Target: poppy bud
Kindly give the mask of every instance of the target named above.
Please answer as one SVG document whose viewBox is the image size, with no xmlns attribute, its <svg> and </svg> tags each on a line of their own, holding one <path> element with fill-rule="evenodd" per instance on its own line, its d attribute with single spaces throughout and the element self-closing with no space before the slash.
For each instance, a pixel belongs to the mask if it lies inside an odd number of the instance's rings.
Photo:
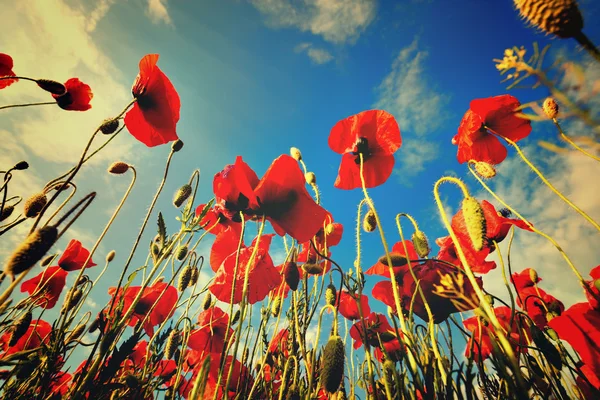
<svg viewBox="0 0 600 400">
<path fill-rule="evenodd" d="M 392 263 L 392 267 L 400 267 L 406 265 L 408 262 L 407 258 L 398 254 L 393 253 L 389 253 L 389 257 Z M 384 256 L 379 257 L 378 262 L 384 265 L 389 267 L 388 262 L 388 258 L 385 254 Z"/>
<path fill-rule="evenodd" d="M 76 289 L 72 294 L 65 303 L 64 308 L 65 312 L 67 312 L 71 310 L 78 304 L 82 297 L 83 293 L 81 289 Z"/>
<path fill-rule="evenodd" d="M 326 304 L 333 305 L 331 306 L 335 305 L 335 303 L 337 295 L 337 291 L 335 286 L 331 283 L 330 283 L 326 289 L 325 294 L 325 295 Z"/>
<path fill-rule="evenodd" d="M 546 115 L 549 119 L 554 119 L 558 116 L 559 107 L 555 99 L 550 97 L 546 98 L 543 104 L 543 110 Z"/>
<path fill-rule="evenodd" d="M 475 161 L 474 166 L 475 170 L 479 176 L 486 179 L 490 179 L 496 176 L 496 171 L 493 165 L 489 163 L 481 161 Z"/>
<path fill-rule="evenodd" d="M 547 313 L 546 314 L 546 320 L 549 322 L 554 318 L 558 317 L 559 315 L 556 313 L 551 311 Z"/>
<path fill-rule="evenodd" d="M 323 354 L 323 366 L 321 372 L 321 385 L 326 391 L 333 394 L 337 391 L 343 378 L 344 368 L 345 350 L 343 340 L 338 336 L 332 336 L 329 340 L 324 349 Z"/>
<path fill-rule="evenodd" d="M 56 254 L 53 254 L 46 257 L 40 262 L 40 266 L 43 267 L 49 266 L 52 261 L 53 261 L 56 256 Z"/>
<path fill-rule="evenodd" d="M 24 216 L 27 218 L 33 218 L 37 217 L 42 210 L 47 204 L 47 196 L 43 193 L 37 193 L 32 196 L 27 200 L 24 205 Z"/>
<path fill-rule="evenodd" d="M 196 267 L 192 267 L 191 272 L 190 282 L 189 285 L 192 286 L 196 284 L 198 280 L 199 276 L 199 271 Z"/>
<path fill-rule="evenodd" d="M 335 231 L 335 225 L 332 223 L 330 223 L 326 225 L 325 230 L 326 235 L 332 235 Z"/>
<path fill-rule="evenodd" d="M 231 326 L 235 325 L 239 320 L 241 315 L 240 316 L 240 311 L 238 308 L 234 314 L 231 322 Z"/>
<path fill-rule="evenodd" d="M 64 343 L 68 343 L 77 339 L 82 335 L 85 329 L 85 324 L 79 324 L 79 325 L 75 327 L 75 328 L 67 337 Z"/>
<path fill-rule="evenodd" d="M 279 314 L 281 310 L 281 302 L 282 304 L 281 298 L 280 296 L 276 296 L 273 301 L 272 304 L 271 308 L 271 312 L 274 317 L 277 317 Z"/>
<path fill-rule="evenodd" d="M 14 346 L 18 341 L 27 331 L 31 323 L 32 319 L 32 313 L 28 310 L 13 324 L 12 331 L 9 342 L 9 347 Z"/>
<path fill-rule="evenodd" d="M 579 34 L 583 27 L 583 18 L 579 10 L 575 0 L 514 0 L 515 5 L 524 19 L 532 25 L 547 33 L 556 35 L 561 38 L 570 38 Z"/>
<path fill-rule="evenodd" d="M 151 247 L 151 251 L 153 256 L 156 257 L 160 254 L 160 248 L 157 243 L 153 243 Z"/>
<path fill-rule="evenodd" d="M 324 268 L 322 264 L 323 263 L 309 263 L 307 262 L 302 265 L 303 270 L 307 273 L 313 275 L 318 275 L 324 272 Z"/>
<path fill-rule="evenodd" d="M 104 317 L 102 313 L 99 313 L 96 318 L 90 325 L 88 329 L 89 334 L 90 333 L 94 333 L 97 329 L 103 330 L 105 324 Z"/>
<path fill-rule="evenodd" d="M 29 168 L 29 164 L 25 161 L 20 161 L 12 168 L 15 170 L 25 170 Z"/>
<path fill-rule="evenodd" d="M 473 246 L 476 251 L 480 251 L 484 245 L 486 229 L 486 221 L 482 207 L 476 199 L 472 197 L 464 197 L 462 204 L 462 209 L 468 234 L 473 244 Z"/>
<path fill-rule="evenodd" d="M 112 163 L 108 169 L 108 172 L 112 174 L 122 174 L 128 171 L 129 167 L 129 164 L 122 162 L 121 163 L 120 161 Z"/>
<path fill-rule="evenodd" d="M 297 161 L 301 161 L 302 159 L 302 155 L 299 149 L 295 147 L 291 147 L 290 150 L 290 155 Z"/>
<path fill-rule="evenodd" d="M 312 185 L 316 185 L 316 175 L 312 172 L 309 172 L 305 173 L 305 179 L 307 184 Z"/>
<path fill-rule="evenodd" d="M 183 261 L 185 258 L 188 252 L 188 247 L 184 245 L 179 247 L 178 248 L 176 251 L 176 259 L 179 261 Z"/>
<path fill-rule="evenodd" d="M 106 262 L 109 263 L 113 261 L 116 255 L 116 254 L 115 250 L 112 250 L 107 254 L 106 258 Z"/>
<path fill-rule="evenodd" d="M 427 257 L 430 251 L 428 240 L 425 234 L 420 230 L 416 230 L 412 236 L 412 242 L 416 252 L 419 257 L 422 258 Z"/>
<path fill-rule="evenodd" d="M 531 280 L 533 283 L 537 283 L 539 279 L 538 275 L 536 270 L 532 268 L 530 268 L 529 271 L 529 276 Z"/>
<path fill-rule="evenodd" d="M 173 152 L 178 152 L 182 149 L 184 144 L 183 141 L 179 140 L 174 141 L 171 147 Z"/>
<path fill-rule="evenodd" d="M 377 223 L 374 211 L 370 208 L 369 210 L 366 214 L 363 220 L 363 227 L 364 231 L 369 233 L 374 231 L 377 227 Z"/>
<path fill-rule="evenodd" d="M 178 286 L 179 291 L 184 291 L 189 285 L 191 278 L 191 271 L 192 267 L 188 264 L 179 275 Z"/>
<path fill-rule="evenodd" d="M 0 222 L 10 217 L 14 210 L 14 206 L 12 205 L 6 205 L 2 208 L 2 212 L 0 214 Z"/>
<path fill-rule="evenodd" d="M 58 236 L 58 231 L 56 227 L 52 226 L 44 226 L 31 233 L 17 248 L 8 259 L 4 268 L 4 272 L 9 276 L 13 277 L 27 270 L 37 263 L 54 244 Z"/>
<path fill-rule="evenodd" d="M 283 273 L 285 281 L 292 291 L 296 291 L 298 287 L 300 276 L 296 262 L 290 261 L 284 264 Z"/>
<path fill-rule="evenodd" d="M 61 83 L 53 80 L 45 79 L 39 79 L 35 81 L 39 87 L 44 90 L 48 92 L 59 96 L 65 94 L 67 90 L 65 86 Z"/>
<path fill-rule="evenodd" d="M 212 301 L 212 297 L 210 293 L 211 292 L 207 292 L 203 302 L 203 310 L 207 310 L 211 307 Z"/>
<path fill-rule="evenodd" d="M 596 289 L 600 291 L 600 279 L 596 279 L 595 281 L 594 279 L 594 286 Z"/>
<path fill-rule="evenodd" d="M 174 196 L 173 201 L 174 206 L 177 208 L 181 207 L 182 204 L 188 199 L 192 192 L 192 188 L 190 184 L 186 184 L 184 185 L 178 189 Z"/>
<path fill-rule="evenodd" d="M 177 348 L 179 344 L 179 340 L 180 338 L 179 333 L 177 329 L 173 329 L 169 334 L 169 335 L 166 342 L 165 349 L 165 358 L 168 359 L 172 359 Z"/>
<path fill-rule="evenodd" d="M 109 119 L 111 118 L 104 120 L 99 129 L 103 134 L 108 135 L 114 133 L 119 127 L 119 120 L 117 119 Z"/>
</svg>

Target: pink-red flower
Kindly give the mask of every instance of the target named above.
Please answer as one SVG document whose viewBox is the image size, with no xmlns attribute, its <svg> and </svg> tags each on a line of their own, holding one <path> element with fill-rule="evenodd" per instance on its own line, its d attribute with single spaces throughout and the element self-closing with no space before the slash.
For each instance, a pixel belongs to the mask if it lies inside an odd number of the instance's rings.
<svg viewBox="0 0 600 400">
<path fill-rule="evenodd" d="M 12 57 L 7 54 L 0 53 L 0 77 L 13 76 L 17 75 L 12 71 L 13 65 L 13 61 Z M 0 89 L 7 87 L 14 83 L 18 81 L 18 79 L 4 79 L 0 81 Z"/>
<path fill-rule="evenodd" d="M 395 361 L 400 359 L 404 348 L 396 331 L 389 323 L 386 317 L 382 314 L 374 312 L 364 317 L 364 326 L 362 321 L 357 322 L 350 328 L 350 335 L 354 340 L 353 348 L 358 349 L 365 341 L 371 346 L 375 348 L 375 356 L 381 362 L 383 362 L 384 356 L 388 359 Z"/>
<path fill-rule="evenodd" d="M 419 258 L 414 248 L 412 241 L 406 240 L 403 242 L 401 241 L 394 244 L 390 253 L 390 257 L 392 262 L 392 268 L 395 275 L 402 274 L 408 272 L 408 260 L 418 260 Z M 378 275 L 390 278 L 390 270 L 387 264 L 387 258 L 384 254 L 372 267 L 365 271 L 365 274 L 370 275 Z M 406 256 L 405 247 L 408 252 L 408 257 Z"/>
<path fill-rule="evenodd" d="M 227 333 L 227 326 L 230 316 L 217 307 L 212 307 L 199 314 L 198 318 L 198 328 L 193 330 L 190 334 L 187 346 L 201 354 L 216 353 L 221 353 L 225 345 L 225 336 L 231 339 L 234 331 L 231 327 Z"/>
<path fill-rule="evenodd" d="M 97 265 L 91 258 L 88 260 L 90 253 L 87 249 L 83 247 L 80 241 L 72 239 L 67 246 L 58 262 L 59 267 L 66 271 L 79 270 L 83 268 L 89 268 Z"/>
<path fill-rule="evenodd" d="M 5 332 L 0 338 L 0 352 L 2 352 L 2 357 L 15 353 L 39 347 L 43 343 L 48 343 L 52 329 L 51 325 L 45 321 L 41 320 L 32 320 L 29 327 L 25 333 L 14 345 L 9 347 L 11 336 L 11 332 Z"/>
<path fill-rule="evenodd" d="M 594 282 L 600 279 L 600 264 L 590 271 L 589 275 L 592 279 L 586 282 L 590 291 L 591 292 L 585 291 L 586 296 L 591 307 L 599 311 L 600 311 L 600 290 L 596 286 Z"/>
<path fill-rule="evenodd" d="M 358 293 L 352 294 L 344 290 L 338 294 L 338 300 L 339 304 L 338 309 L 339 313 L 347 319 L 352 320 L 356 320 L 360 318 L 362 312 L 362 316 L 366 316 L 370 314 L 370 308 L 368 302 L 368 297 L 364 295 L 360 295 L 360 306 L 361 310 L 359 310 L 359 300 Z"/>
<path fill-rule="evenodd" d="M 335 152 L 343 155 L 337 178 L 334 184 L 336 188 L 348 190 L 362 187 L 360 172 L 360 154 L 363 158 L 363 175 L 365 182 L 365 186 L 369 188 L 381 185 L 389 178 L 392 173 L 395 161 L 394 154 L 402 144 L 400 130 L 396 121 L 392 115 L 382 110 L 369 110 L 349 117 L 338 122 L 331 130 L 328 142 L 331 149 Z"/>
<path fill-rule="evenodd" d="M 139 72 L 132 89 L 132 93 L 136 101 L 132 108 L 126 113 L 124 121 L 128 130 L 135 138 L 149 147 L 160 145 L 177 140 L 176 125 L 180 117 L 180 99 L 178 94 L 171 82 L 156 64 L 159 58 L 159 54 L 148 54 L 141 59 L 139 65 Z"/>
<path fill-rule="evenodd" d="M 66 283 L 66 277 L 68 273 L 64 270 L 57 266 L 46 267 L 40 274 L 22 283 L 21 288 L 21 292 L 28 292 L 33 302 L 37 305 L 45 309 L 49 309 L 55 306 Z"/>
<path fill-rule="evenodd" d="M 516 115 L 516 109 L 520 106 L 520 102 L 513 96 L 507 94 L 493 97 L 473 100 L 470 104 L 470 108 L 465 114 L 459 126 L 457 135 L 453 137 L 453 144 L 458 144 L 458 152 L 457 157 L 460 164 L 471 160 L 487 162 L 493 164 L 500 164 L 507 157 L 507 150 L 503 143 L 492 132 L 515 142 L 528 136 L 531 131 L 531 124 L 529 120 L 521 118 Z"/>
<path fill-rule="evenodd" d="M 82 82 L 77 78 L 72 78 L 67 80 L 64 85 L 66 89 L 65 93 L 61 95 L 51 94 L 56 101 L 58 106 L 64 110 L 77 111 L 84 111 L 88 110 L 92 107 L 90 103 L 93 97 L 93 94 L 90 86 Z"/>
</svg>

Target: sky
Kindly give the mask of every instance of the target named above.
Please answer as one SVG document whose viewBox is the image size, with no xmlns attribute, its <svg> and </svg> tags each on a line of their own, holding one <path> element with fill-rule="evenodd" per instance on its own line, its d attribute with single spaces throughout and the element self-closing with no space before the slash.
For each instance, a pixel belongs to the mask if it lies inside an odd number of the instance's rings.
<svg viewBox="0 0 600 400">
<path fill-rule="evenodd" d="M 130 89 L 144 54 L 160 53 L 159 67 L 172 81 L 181 98 L 181 118 L 176 130 L 185 148 L 174 157 L 171 173 L 142 242 L 144 248 L 154 235 L 156 212 L 161 209 L 172 229 L 177 229 L 176 211 L 171 204 L 172 194 L 199 168 L 200 174 L 198 205 L 212 198 L 212 177 L 239 154 L 261 176 L 273 160 L 294 146 L 301 150 L 309 170 L 315 171 L 324 206 L 347 228 L 343 239 L 332 255 L 343 266 L 352 266 L 356 209 L 362 195 L 360 190 L 342 191 L 333 187 L 341 157 L 327 147 L 328 133 L 337 121 L 367 109 L 383 109 L 393 114 L 399 123 L 403 144 L 396 154 L 395 171 L 386 184 L 371 191 L 390 244 L 399 240 L 393 218 L 402 211 L 414 216 L 431 241 L 446 235 L 433 199 L 432 186 L 442 175 L 460 176 L 479 199 L 490 199 L 456 159 L 456 147 L 450 143 L 471 100 L 510 93 L 523 103 L 542 100 L 549 94 L 545 88 L 507 90 L 492 60 L 511 47 L 524 45 L 530 55 L 534 42 L 552 45 L 547 64 L 564 57 L 581 61 L 586 79 L 581 91 L 597 91 L 589 104 L 592 112 L 600 113 L 600 69 L 586 58 L 574 41 L 553 39 L 524 24 L 510 1 L 446 0 L 379 1 L 371 0 L 124 0 L 33 0 L 19 2 L 0 0 L 4 29 L 12 35 L 0 37 L 0 52 L 12 55 L 17 75 L 65 81 L 74 76 L 89 84 L 94 92 L 93 108 L 85 112 L 68 112 L 52 107 L 0 110 L 0 170 L 26 159 L 31 168 L 16 175 L 10 189 L 26 198 L 41 189 L 48 180 L 71 167 L 99 122 L 118 113 L 131 99 Z M 139 176 L 130 198 L 94 258 L 98 264 L 112 248 L 118 254 L 87 305 L 97 312 L 107 299 L 106 290 L 116 280 L 160 180 L 170 146 L 147 148 L 125 132 L 80 171 L 77 193 L 98 192 L 93 205 L 56 246 L 58 251 L 74 237 L 90 248 L 129 185 L 128 177 L 108 175 L 105 170 L 114 160 L 134 164 Z M 511 150 L 491 184 L 506 201 L 560 243 L 584 276 L 600 262 L 596 255 L 600 237 L 585 220 L 568 208 L 537 179 Z M 552 182 L 592 217 L 600 220 L 599 164 L 577 153 L 556 154 L 538 146 L 538 139 L 559 143 L 551 122 L 534 122 L 532 134 L 521 145 Z M 543 279 L 543 288 L 568 305 L 584 300 L 583 293 L 559 253 L 540 236 L 517 231 L 511 253 L 512 269 L 535 268 Z M 32 83 L 23 81 L 0 92 L 0 105 L 48 100 Z M 384 252 L 376 234 L 363 236 L 363 266 L 369 267 Z M 28 226 L 1 237 L 0 256 L 5 257 L 20 242 Z M 579 2 L 586 22 L 600 17 L 600 3 L 589 0 Z M 458 209 L 458 189 L 447 185 L 441 191 L 449 211 Z M 498 268 L 484 278 L 484 286 L 493 292 L 503 291 Z M 579 123 L 565 121 L 565 128 L 572 136 L 589 135 L 589 129 Z M 600 43 L 600 27 L 588 22 L 583 31 L 593 40 Z M 276 240 L 273 251 L 275 260 L 282 260 L 283 244 Z M 144 264 L 142 253 L 133 263 Z"/>
</svg>

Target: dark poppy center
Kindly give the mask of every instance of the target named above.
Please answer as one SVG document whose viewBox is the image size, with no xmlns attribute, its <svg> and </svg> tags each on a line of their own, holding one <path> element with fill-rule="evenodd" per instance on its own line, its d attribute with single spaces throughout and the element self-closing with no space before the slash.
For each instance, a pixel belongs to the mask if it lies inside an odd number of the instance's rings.
<svg viewBox="0 0 600 400">
<path fill-rule="evenodd" d="M 355 149 L 357 149 L 351 153 L 356 156 L 355 161 L 356 164 L 360 164 L 360 154 L 364 155 L 363 156 L 363 160 L 366 161 L 372 154 L 369 148 L 368 140 L 367 139 L 363 137 L 359 137 L 356 142 L 355 145 Z"/>
<path fill-rule="evenodd" d="M 274 219 L 279 219 L 292 208 L 298 199 L 298 195 L 295 190 L 290 190 L 280 195 L 275 198 L 271 199 L 267 199 L 263 201 L 259 198 L 257 199 L 259 204 L 259 210 L 258 214 L 263 214 Z"/>
<path fill-rule="evenodd" d="M 146 315 L 150 310 L 151 304 L 143 301 L 139 301 L 134 310 L 135 314 L 144 315 Z"/>
<path fill-rule="evenodd" d="M 154 99 L 150 96 L 146 95 L 141 95 L 137 97 L 137 102 L 140 108 L 143 109 L 150 109 L 154 107 L 155 103 Z"/>
</svg>

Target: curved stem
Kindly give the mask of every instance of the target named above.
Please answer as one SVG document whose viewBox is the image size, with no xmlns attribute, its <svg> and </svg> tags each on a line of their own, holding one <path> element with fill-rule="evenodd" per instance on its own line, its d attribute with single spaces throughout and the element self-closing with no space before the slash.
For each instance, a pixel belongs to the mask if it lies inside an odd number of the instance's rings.
<svg viewBox="0 0 600 400">
<path fill-rule="evenodd" d="M 4 109 L 15 108 L 26 107 L 44 105 L 53 105 L 51 104 L 57 105 L 56 101 L 51 101 L 53 102 L 40 102 L 32 103 L 16 104 L 1 106 L 0 105 L 0 110 Z"/>
<path fill-rule="evenodd" d="M 598 62 L 600 62 L 600 51 L 588 37 L 581 31 L 574 36 L 574 38 L 592 57 Z"/>
<path fill-rule="evenodd" d="M 594 155 L 590 153 L 583 149 L 579 146 L 570 138 L 564 132 L 557 119 L 555 118 L 552 120 L 559 131 L 561 138 L 583 154 L 597 161 L 600 161 L 600 157 Z"/>
</svg>

